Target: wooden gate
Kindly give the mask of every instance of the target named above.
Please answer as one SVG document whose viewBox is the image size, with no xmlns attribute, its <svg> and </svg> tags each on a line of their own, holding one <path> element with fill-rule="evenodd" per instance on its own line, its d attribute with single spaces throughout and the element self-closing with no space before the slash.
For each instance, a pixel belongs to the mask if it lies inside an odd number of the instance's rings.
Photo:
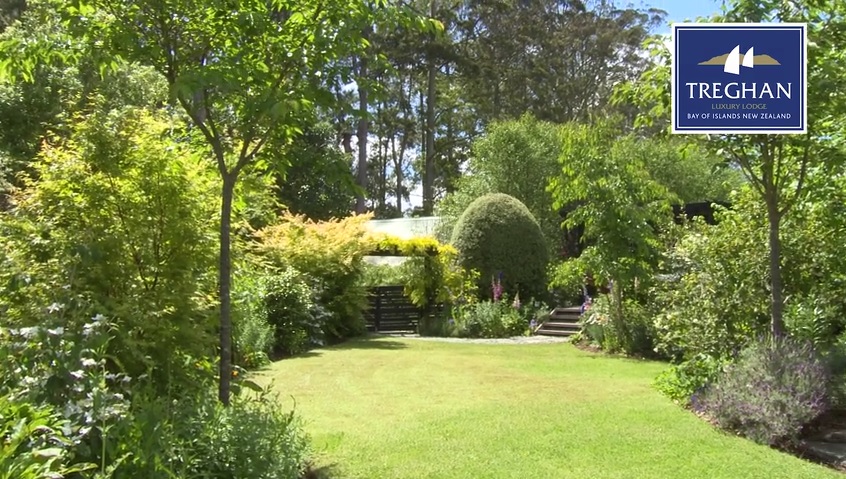
<svg viewBox="0 0 846 479">
<path fill-rule="evenodd" d="M 370 288 L 369 301 L 369 307 L 365 314 L 368 330 L 376 332 L 397 333 L 403 332 L 416 333 L 422 313 L 421 309 L 414 305 L 410 299 L 404 295 L 404 286 L 379 286 Z"/>
</svg>

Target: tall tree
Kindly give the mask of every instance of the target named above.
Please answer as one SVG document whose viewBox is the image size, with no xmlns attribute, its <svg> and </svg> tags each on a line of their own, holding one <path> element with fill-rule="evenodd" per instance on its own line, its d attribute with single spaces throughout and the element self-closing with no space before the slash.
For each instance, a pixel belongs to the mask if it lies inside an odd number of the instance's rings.
<svg viewBox="0 0 846 479">
<path fill-rule="evenodd" d="M 333 98 L 322 78 L 351 77 L 343 62 L 335 61 L 361 52 L 366 44 L 361 35 L 365 28 L 383 19 L 391 20 L 396 10 L 381 2 L 326 0 L 284 1 L 244 0 L 236 6 L 227 1 L 178 0 L 170 2 L 151 0 L 92 0 L 88 2 L 57 2 L 55 7 L 62 12 L 82 37 L 101 45 L 101 58 L 105 65 L 121 59 L 153 67 L 165 78 L 170 88 L 172 101 L 186 111 L 192 125 L 199 131 L 217 167 L 221 181 L 219 284 L 220 318 L 220 374 L 219 397 L 224 406 L 229 404 L 231 369 L 231 270 L 230 237 L 233 194 L 240 175 L 253 166 L 269 138 L 282 136 L 289 140 L 296 136 L 315 103 L 329 102 Z M 32 59 L 24 59 L 16 65 L 31 68 Z"/>
<path fill-rule="evenodd" d="M 358 66 L 357 79 L 357 83 L 359 103 L 359 112 L 360 116 L 358 121 L 357 138 L 358 155 L 357 172 L 358 183 L 361 193 L 357 194 L 356 205 L 356 212 L 360 214 L 364 213 L 366 209 L 366 205 L 363 192 L 367 189 L 368 172 L 367 163 L 367 151 L 369 131 L 369 119 L 368 115 L 369 99 L 369 60 L 367 52 L 363 52 L 357 59 Z M 369 38 L 372 29 L 372 25 L 367 25 L 362 32 L 362 38 L 367 46 Z"/>
<path fill-rule="evenodd" d="M 425 153 L 423 177 L 423 215 L 431 215 L 433 210 L 434 196 L 435 154 L 435 136 L 436 132 L 435 117 L 438 64 L 438 60 L 430 47 L 427 60 L 427 76 L 425 138 Z M 434 18 L 437 12 L 437 0 L 430 0 L 430 15 Z M 436 39 L 433 34 L 430 41 L 434 43 Z"/>
<path fill-rule="evenodd" d="M 635 77 L 646 64 L 641 54 L 641 44 L 647 38 L 650 29 L 663 19 L 664 13 L 658 10 L 641 10 L 630 8 L 618 8 L 612 1 L 548 0 L 529 2 L 513 0 L 476 0 L 463 12 L 461 20 L 465 62 L 461 70 L 467 90 L 485 121 L 518 117 L 528 111 L 539 119 L 559 123 L 571 120 L 585 120 L 592 111 L 605 106 L 616 83 Z"/>
<path fill-rule="evenodd" d="M 740 168 L 757 193 L 767 213 L 770 287 L 771 332 L 775 337 L 784 334 L 781 235 L 781 226 L 786 214 L 806 196 L 806 178 L 810 169 L 820 170 L 843 167 L 844 128 L 839 120 L 846 111 L 846 66 L 840 49 L 846 40 L 846 5 L 839 2 L 797 2 L 734 0 L 726 3 L 725 13 L 714 17 L 711 22 L 807 22 L 809 42 L 807 70 L 808 114 L 808 133 L 804 135 L 724 135 L 701 138 L 706 146 Z M 666 133 L 670 114 L 670 73 L 669 52 L 665 47 L 654 45 L 653 50 L 655 63 L 637 82 L 622 85 L 617 94 L 617 101 L 636 105 L 640 112 L 636 125 L 654 129 L 658 124 Z"/>
</svg>

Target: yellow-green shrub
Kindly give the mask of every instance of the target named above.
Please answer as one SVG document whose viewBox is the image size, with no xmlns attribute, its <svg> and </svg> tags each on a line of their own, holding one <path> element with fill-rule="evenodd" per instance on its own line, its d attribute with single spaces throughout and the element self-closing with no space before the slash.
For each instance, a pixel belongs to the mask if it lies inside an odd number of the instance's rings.
<svg viewBox="0 0 846 479">
<path fill-rule="evenodd" d="M 408 258 L 400 267 L 402 282 L 405 288 L 405 293 L 415 305 L 424 308 L 437 304 L 451 304 L 463 289 L 465 281 L 470 273 L 461 267 L 457 261 L 457 250 L 449 245 L 441 243 L 432 237 L 423 237 L 406 239 L 386 235 L 376 237 L 373 241 L 373 254 L 404 256 Z"/>
<path fill-rule="evenodd" d="M 76 123 L 69 139 L 48 141 L 31 165 L 34 173 L 13 196 L 13 209 L 0 215 L 0 323 L 16 327 L 32 325 L 45 304 L 58 312 L 53 320 L 60 326 L 77 325 L 100 313 L 120 325 L 120 333 L 111 344 L 114 355 L 127 372 L 138 375 L 152 368 L 160 385 L 168 385 L 172 376 L 183 370 L 178 354 L 202 355 L 214 350 L 214 323 L 217 192 L 214 171 L 184 143 L 169 137 L 176 121 L 161 114 L 133 109 L 98 114 Z"/>
<path fill-rule="evenodd" d="M 364 268 L 363 257 L 372 249 L 373 237 L 365 226 L 371 215 L 358 215 L 322 222 L 314 222 L 302 216 L 284 214 L 275 224 L 258 231 L 254 249 L 270 267 L 280 269 L 289 266 L 313 279 L 318 292 L 317 299 L 330 313 L 330 317 L 322 326 L 327 339 L 340 339 L 360 334 L 365 331 L 363 312 L 367 305 L 366 290 L 361 281 Z"/>
</svg>

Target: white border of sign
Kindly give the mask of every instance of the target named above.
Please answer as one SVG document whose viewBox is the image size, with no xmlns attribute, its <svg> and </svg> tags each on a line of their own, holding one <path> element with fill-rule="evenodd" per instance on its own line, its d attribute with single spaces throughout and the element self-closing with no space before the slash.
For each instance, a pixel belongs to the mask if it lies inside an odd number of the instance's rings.
<svg viewBox="0 0 846 479">
<path fill-rule="evenodd" d="M 671 28 L 671 117 L 672 128 L 671 133 L 676 134 L 715 134 L 719 135 L 736 134 L 807 134 L 808 127 L 807 74 L 807 50 L 808 46 L 807 23 L 672 23 Z M 678 129 L 676 102 L 676 56 L 677 52 L 676 45 L 677 32 L 679 27 L 763 27 L 774 30 L 784 27 L 792 29 L 800 27 L 803 33 L 803 50 L 802 79 L 803 83 L 802 126 L 802 130 L 794 129 L 781 131 L 777 130 L 751 130 L 740 127 L 708 130 L 694 130 Z"/>
</svg>

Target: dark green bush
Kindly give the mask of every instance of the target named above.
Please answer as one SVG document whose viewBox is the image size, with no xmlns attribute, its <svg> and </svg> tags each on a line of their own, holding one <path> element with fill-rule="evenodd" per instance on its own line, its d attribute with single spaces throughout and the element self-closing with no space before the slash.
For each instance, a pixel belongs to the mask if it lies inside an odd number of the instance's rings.
<svg viewBox="0 0 846 479">
<path fill-rule="evenodd" d="M 471 203 L 461 216 L 455 228 L 451 243 L 458 250 L 460 263 L 465 269 L 479 271 L 479 288 L 483 297 L 492 298 L 490 287 L 493 278 L 500 278 L 505 292 L 513 296 L 518 293 L 522 298 L 546 298 L 546 271 L 548 260 L 548 250 L 539 225 L 526 206 L 513 197 L 503 194 L 490 194 L 482 197 Z"/>
<path fill-rule="evenodd" d="M 789 445 L 796 441 L 803 427 L 826 411 L 829 405 L 830 374 L 826 364 L 809 343 L 784 338 L 758 342 L 743 350 L 735 363 L 729 366 L 700 394 L 693 396 L 691 403 L 694 408 L 705 412 L 715 419 L 723 429 L 741 434 L 761 444 L 776 445 Z"/>
<path fill-rule="evenodd" d="M 319 299 L 322 295 L 314 290 L 305 275 L 290 267 L 286 267 L 269 274 L 265 279 L 265 305 L 268 321 L 275 329 L 275 348 L 277 352 L 287 356 L 301 353 L 316 345 L 324 345 L 325 338 L 323 329 L 331 316 L 320 306 Z"/>
<path fill-rule="evenodd" d="M 245 264 L 242 268 L 238 268 L 234 277 L 232 294 L 233 308 L 233 332 L 234 358 L 235 364 L 248 368 L 254 368 L 267 364 L 270 359 L 269 355 L 273 350 L 276 343 L 276 327 L 269 322 L 266 300 L 267 294 L 264 273 L 254 266 Z"/>
<path fill-rule="evenodd" d="M 750 186 L 741 190 L 732 200 L 732 210 L 719 214 L 720 223 L 716 226 L 694 225 L 687 229 L 683 238 L 671 247 L 665 266 L 668 273 L 677 278 L 672 281 L 656 282 L 651 304 L 660 312 L 654 319 L 658 334 L 657 348 L 675 360 L 684 360 L 702 353 L 717 358 L 729 357 L 755 337 L 768 332 L 770 321 L 770 283 L 769 279 L 766 214 Z M 821 349 L 829 347 L 846 328 L 846 297 L 842 294 L 846 272 L 846 255 L 842 254 L 839 238 L 846 224 L 846 178 L 834 177 L 815 172 L 809 178 L 821 189 L 809 188 L 813 193 L 807 200 L 797 203 L 784 218 L 781 228 L 782 248 L 782 272 L 785 302 L 784 319 L 790 336 L 808 340 Z"/>
</svg>

